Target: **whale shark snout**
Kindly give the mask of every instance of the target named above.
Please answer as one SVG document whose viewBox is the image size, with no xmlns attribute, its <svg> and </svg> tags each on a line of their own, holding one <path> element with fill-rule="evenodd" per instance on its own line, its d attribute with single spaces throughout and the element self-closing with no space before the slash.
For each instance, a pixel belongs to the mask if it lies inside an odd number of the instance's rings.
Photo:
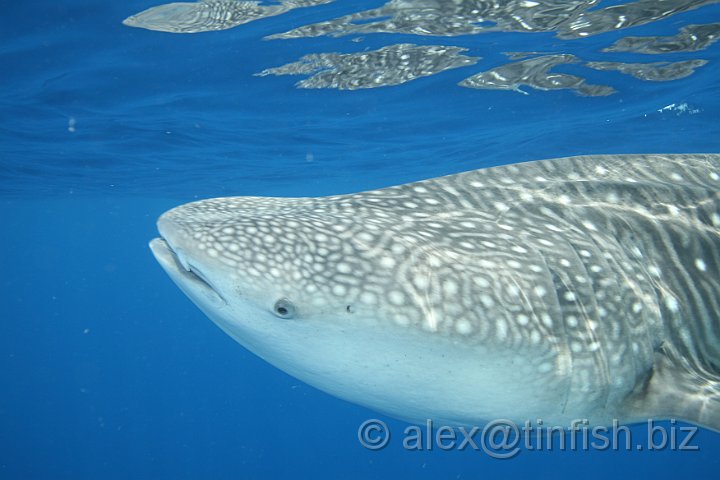
<svg viewBox="0 0 720 480">
<path fill-rule="evenodd" d="M 151 250 L 160 264 L 171 277 L 185 292 L 193 298 L 199 295 L 203 298 L 212 298 L 214 302 L 227 303 L 219 287 L 208 272 L 219 273 L 217 267 L 212 264 L 212 256 L 208 255 L 205 248 L 198 248 L 200 244 L 192 239 L 193 233 L 191 228 L 186 224 L 176 221 L 173 217 L 178 218 L 177 214 L 171 211 L 159 218 L 157 225 L 161 238 L 153 239 L 150 243 Z"/>
</svg>

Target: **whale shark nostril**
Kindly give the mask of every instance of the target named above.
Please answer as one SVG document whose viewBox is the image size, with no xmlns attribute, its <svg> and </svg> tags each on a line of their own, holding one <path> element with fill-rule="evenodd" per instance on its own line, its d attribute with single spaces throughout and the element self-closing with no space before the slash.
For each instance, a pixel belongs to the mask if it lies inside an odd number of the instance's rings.
<svg viewBox="0 0 720 480">
<path fill-rule="evenodd" d="M 187 272 L 191 272 L 192 268 L 189 263 L 186 256 L 183 251 L 182 249 L 173 249 L 172 246 L 171 247 L 169 243 L 168 244 L 175 255 L 177 259 L 180 264 Z"/>
<path fill-rule="evenodd" d="M 161 254 L 167 261 L 160 261 L 166 268 L 174 264 L 173 270 L 177 271 L 180 277 L 197 285 L 202 287 L 216 296 L 224 303 L 228 303 L 220 292 L 203 272 L 193 263 L 189 259 L 182 248 L 175 248 L 164 236 L 150 244 L 156 257 Z"/>
<path fill-rule="evenodd" d="M 208 280 L 206 276 L 196 267 L 190 264 L 188 264 L 188 272 L 196 277 L 204 283 L 210 288 L 217 293 L 217 289 L 213 287 L 212 283 Z"/>
</svg>

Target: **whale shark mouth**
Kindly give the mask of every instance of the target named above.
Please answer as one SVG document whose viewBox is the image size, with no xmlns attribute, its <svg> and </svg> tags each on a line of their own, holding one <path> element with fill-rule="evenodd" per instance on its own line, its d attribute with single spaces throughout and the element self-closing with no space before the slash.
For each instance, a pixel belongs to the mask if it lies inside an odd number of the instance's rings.
<svg viewBox="0 0 720 480">
<path fill-rule="evenodd" d="M 197 289 L 203 290 L 216 297 L 223 303 L 228 303 L 224 298 L 203 273 L 192 263 L 181 249 L 173 249 L 170 243 L 162 237 L 153 239 L 150 243 L 150 248 L 155 256 L 168 273 L 173 273 L 181 280 L 187 283 Z"/>
</svg>

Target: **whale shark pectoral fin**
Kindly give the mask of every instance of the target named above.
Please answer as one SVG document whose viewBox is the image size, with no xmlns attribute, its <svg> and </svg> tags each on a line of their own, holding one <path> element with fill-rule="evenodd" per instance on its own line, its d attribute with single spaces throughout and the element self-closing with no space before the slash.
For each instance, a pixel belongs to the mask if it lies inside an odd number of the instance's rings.
<svg viewBox="0 0 720 480">
<path fill-rule="evenodd" d="M 683 420 L 720 432 L 720 371 L 698 363 L 680 355 L 675 350 L 663 349 L 658 350 L 654 367 L 646 382 L 639 386 L 626 401 L 625 412 L 630 421 L 646 421 L 651 418 Z"/>
</svg>

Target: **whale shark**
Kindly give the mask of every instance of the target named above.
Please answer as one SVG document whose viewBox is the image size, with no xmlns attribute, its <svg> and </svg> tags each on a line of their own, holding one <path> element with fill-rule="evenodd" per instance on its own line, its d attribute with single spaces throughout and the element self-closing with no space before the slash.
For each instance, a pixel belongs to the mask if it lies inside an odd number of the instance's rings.
<svg viewBox="0 0 720 480">
<path fill-rule="evenodd" d="M 233 197 L 202 200 L 179 206 L 161 215 L 157 223 L 160 236 L 149 243 L 154 256 L 173 281 L 213 321 L 240 344 L 283 371 L 327 393 L 402 420 L 421 423 L 431 419 L 451 426 L 480 425 L 499 418 L 521 423 L 531 418 L 563 426 L 583 418 L 591 426 L 672 418 L 720 431 L 720 154 L 639 154 L 580 156 L 498 166 L 359 193 L 305 198 Z"/>
</svg>

